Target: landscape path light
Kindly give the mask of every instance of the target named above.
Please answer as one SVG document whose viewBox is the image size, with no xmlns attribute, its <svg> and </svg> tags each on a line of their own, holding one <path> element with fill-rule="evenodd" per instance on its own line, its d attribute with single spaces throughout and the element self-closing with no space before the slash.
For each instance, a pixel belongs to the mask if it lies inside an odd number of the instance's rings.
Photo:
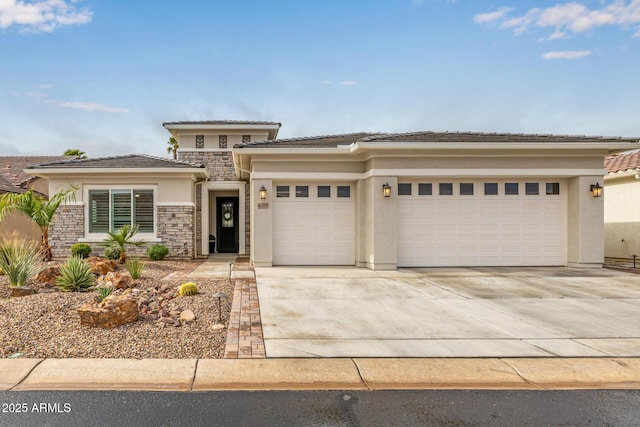
<svg viewBox="0 0 640 427">
<path fill-rule="evenodd" d="M 222 323 L 221 312 L 221 299 L 223 298 L 227 298 L 227 296 L 225 293 L 221 292 L 218 292 L 212 296 L 215 298 L 217 298 L 218 302 L 218 323 L 220 324 Z"/>
</svg>

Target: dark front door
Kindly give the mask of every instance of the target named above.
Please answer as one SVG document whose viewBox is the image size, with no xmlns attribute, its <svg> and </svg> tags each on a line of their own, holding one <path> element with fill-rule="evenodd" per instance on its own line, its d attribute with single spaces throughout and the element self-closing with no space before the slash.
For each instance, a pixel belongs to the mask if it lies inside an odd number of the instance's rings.
<svg viewBox="0 0 640 427">
<path fill-rule="evenodd" d="M 217 226 L 217 238 L 218 252 L 225 253 L 237 253 L 239 250 L 239 242 L 238 211 L 239 197 L 218 197 L 216 210 Z"/>
</svg>

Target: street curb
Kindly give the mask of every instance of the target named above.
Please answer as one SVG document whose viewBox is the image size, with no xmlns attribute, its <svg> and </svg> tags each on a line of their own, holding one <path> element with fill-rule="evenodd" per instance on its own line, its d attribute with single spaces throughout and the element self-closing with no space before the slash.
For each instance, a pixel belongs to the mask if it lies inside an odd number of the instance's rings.
<svg viewBox="0 0 640 427">
<path fill-rule="evenodd" d="M 23 359 L 0 359 L 0 390 L 111 390 L 166 391 L 252 390 L 360 390 L 441 389 L 546 390 L 561 389 L 640 389 L 640 358 L 350 358 L 304 358 L 300 359 Z"/>
</svg>

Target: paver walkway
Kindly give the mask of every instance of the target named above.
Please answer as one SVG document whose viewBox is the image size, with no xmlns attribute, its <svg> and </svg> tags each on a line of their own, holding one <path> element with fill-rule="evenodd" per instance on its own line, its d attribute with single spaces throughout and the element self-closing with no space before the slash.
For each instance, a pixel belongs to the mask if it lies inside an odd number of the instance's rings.
<svg viewBox="0 0 640 427">
<path fill-rule="evenodd" d="M 254 269 L 250 264 L 248 258 L 238 257 L 235 262 L 231 278 L 235 281 L 235 285 L 229 323 L 224 357 L 228 359 L 239 358 L 266 358 L 257 289 Z"/>
</svg>

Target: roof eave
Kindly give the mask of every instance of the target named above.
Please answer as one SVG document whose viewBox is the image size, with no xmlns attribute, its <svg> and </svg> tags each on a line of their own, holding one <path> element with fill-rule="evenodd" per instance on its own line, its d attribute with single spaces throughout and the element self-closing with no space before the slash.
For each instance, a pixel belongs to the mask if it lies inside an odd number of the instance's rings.
<svg viewBox="0 0 640 427">
<path fill-rule="evenodd" d="M 48 168 L 30 169 L 24 170 L 31 174 L 43 177 L 47 177 L 55 175 L 90 175 L 101 174 L 112 175 L 116 174 L 120 175 L 127 174 L 135 175 L 152 174 L 179 175 L 191 175 L 209 178 L 209 174 L 206 168 L 65 168 L 61 167 L 59 168 Z"/>
</svg>

